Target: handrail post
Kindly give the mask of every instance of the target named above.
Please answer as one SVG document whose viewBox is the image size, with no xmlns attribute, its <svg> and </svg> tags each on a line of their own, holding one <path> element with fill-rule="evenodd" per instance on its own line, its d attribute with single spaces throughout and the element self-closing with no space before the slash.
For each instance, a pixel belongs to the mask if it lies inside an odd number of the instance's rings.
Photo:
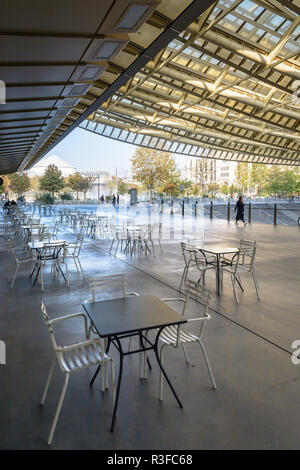
<svg viewBox="0 0 300 470">
<path fill-rule="evenodd" d="M 171 211 L 170 209 L 170 215 L 173 215 L 173 204 L 174 200 L 172 198 L 170 207 Z"/>
<path fill-rule="evenodd" d="M 252 206 L 251 202 L 249 202 L 248 213 L 248 223 L 251 223 L 252 211 Z"/>
<path fill-rule="evenodd" d="M 227 221 L 230 222 L 230 201 L 228 201 L 227 208 Z"/>
<path fill-rule="evenodd" d="M 182 205 L 182 216 L 184 216 L 184 210 L 185 208 L 184 207 L 185 203 L 183 198 Z"/>
<path fill-rule="evenodd" d="M 273 220 L 274 225 L 277 225 L 277 203 L 274 203 L 274 222 Z"/>
<path fill-rule="evenodd" d="M 196 199 L 195 204 L 195 219 L 197 216 L 198 202 Z"/>
<path fill-rule="evenodd" d="M 213 219 L 213 201 L 210 201 L 210 219 Z"/>
<path fill-rule="evenodd" d="M 163 213 L 164 201 L 162 196 L 161 203 L 161 213 Z"/>
</svg>

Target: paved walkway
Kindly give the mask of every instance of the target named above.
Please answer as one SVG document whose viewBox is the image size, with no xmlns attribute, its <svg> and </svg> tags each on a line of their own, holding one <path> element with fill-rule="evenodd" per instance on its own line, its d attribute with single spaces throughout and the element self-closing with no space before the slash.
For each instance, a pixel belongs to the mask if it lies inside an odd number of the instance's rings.
<svg viewBox="0 0 300 470">
<path fill-rule="evenodd" d="M 245 285 L 245 293 L 240 295 L 240 305 L 235 304 L 230 279 L 225 278 L 223 292 L 219 298 L 212 294 L 212 319 L 209 323 L 204 339 L 218 386 L 216 391 L 212 390 L 203 359 L 196 345 L 190 349 L 191 365 L 187 366 L 180 350 L 169 350 L 166 355 L 166 367 L 184 405 L 181 411 L 165 386 L 165 399 L 161 404 L 158 399 L 158 371 L 154 364 L 147 381 L 140 381 L 137 357 L 126 358 L 118 417 L 114 434 L 109 433 L 111 410 L 111 393 L 101 394 L 99 380 L 90 390 L 88 382 L 94 371 L 81 371 L 72 377 L 53 442 L 52 449 L 262 449 L 299 448 L 300 436 L 300 366 L 293 365 L 290 359 L 291 341 L 300 338 L 299 315 L 299 282 L 300 274 L 299 251 L 300 232 L 298 228 L 255 225 L 244 228 L 220 221 L 205 221 L 205 239 L 209 242 L 218 242 L 231 245 L 237 244 L 241 237 L 258 240 L 257 271 L 262 297 L 258 303 L 251 278 Z M 62 384 L 62 375 L 57 368 L 49 393 L 49 398 L 43 409 L 38 405 L 52 357 L 49 336 L 42 320 L 39 307 L 42 295 L 38 286 L 33 288 L 26 274 L 20 274 L 13 290 L 9 290 L 8 275 L 12 267 L 12 258 L 7 249 L 7 242 L 0 235 L 1 265 L 1 284 L 0 338 L 7 343 L 7 364 L 0 367 L 1 386 L 0 391 L 0 449 L 20 449 L 47 448 L 45 443 Z M 129 289 L 142 293 L 154 292 L 161 297 L 179 296 L 177 291 L 183 267 L 178 241 L 165 241 L 162 255 L 143 257 L 131 257 L 119 252 L 116 258 L 107 254 L 108 243 L 100 240 L 86 240 L 82 251 L 82 264 L 87 276 L 126 272 Z M 53 282 L 50 275 L 45 275 L 45 300 L 53 316 L 81 311 L 81 301 L 89 297 L 88 280 L 82 280 L 70 262 L 70 289 L 61 281 Z M 80 325 L 75 320 L 71 330 L 63 326 L 58 337 L 65 345 L 69 336 L 78 337 Z M 200 305 L 192 301 L 188 313 L 194 317 L 199 314 Z M 213 275 L 207 274 L 207 287 L 214 292 L 215 284 Z M 73 239 L 74 235 L 68 231 L 59 233 L 59 238 Z"/>
</svg>

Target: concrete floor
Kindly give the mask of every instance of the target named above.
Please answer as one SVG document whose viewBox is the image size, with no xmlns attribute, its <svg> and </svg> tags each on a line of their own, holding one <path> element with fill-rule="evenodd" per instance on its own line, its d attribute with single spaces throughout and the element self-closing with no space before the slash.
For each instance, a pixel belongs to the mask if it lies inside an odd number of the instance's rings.
<svg viewBox="0 0 300 470">
<path fill-rule="evenodd" d="M 56 449 L 294 449 L 300 448 L 300 366 L 291 364 L 291 341 L 300 339 L 299 290 L 300 267 L 299 258 L 299 242 L 300 232 L 298 228 L 263 225 L 240 227 L 221 221 L 205 221 L 205 241 L 235 246 L 241 237 L 258 240 L 256 269 L 263 298 L 258 303 L 251 279 L 245 279 L 245 293 L 240 295 L 240 305 L 235 304 L 229 277 L 225 277 L 222 295 L 218 299 L 215 294 L 215 282 L 212 274 L 207 274 L 207 286 L 212 292 L 212 318 L 207 327 L 204 340 L 219 389 L 213 391 L 198 345 L 190 347 L 191 365 L 187 366 L 181 350 L 169 350 L 166 355 L 166 369 L 185 407 L 181 411 L 166 385 L 164 402 L 158 401 L 158 370 L 152 357 L 152 367 L 146 382 L 139 379 L 138 357 L 132 356 L 126 358 L 117 422 L 113 435 L 109 431 L 112 408 L 110 392 L 101 393 L 99 378 L 91 389 L 88 384 L 94 370 L 79 371 L 72 376 L 51 448 Z M 20 273 L 13 289 L 9 289 L 8 279 L 13 265 L 6 240 L 0 234 L 1 266 L 1 283 L 0 338 L 7 344 L 7 365 L 0 365 L 0 449 L 47 449 L 46 441 L 63 381 L 62 375 L 57 366 L 45 406 L 40 408 L 39 403 L 52 357 L 50 340 L 40 312 L 41 289 L 37 286 L 33 288 L 26 272 Z M 86 276 L 126 273 L 128 280 L 128 289 L 141 293 L 152 292 L 161 297 L 176 297 L 183 267 L 178 241 L 164 241 L 163 255 L 129 257 L 119 251 L 116 258 L 107 253 L 108 242 L 85 239 L 81 260 Z M 46 275 L 44 296 L 52 316 L 82 311 L 81 302 L 89 297 L 88 280 L 80 279 L 70 261 L 70 288 Z M 65 345 L 69 339 L 79 339 L 80 323 L 75 319 L 70 325 L 61 325 L 58 338 Z M 192 316 L 198 314 L 202 307 L 192 301 L 188 313 Z M 68 230 L 59 232 L 59 238 L 73 239 L 74 235 Z M 111 349 L 112 354 L 118 367 L 117 354 Z"/>
</svg>

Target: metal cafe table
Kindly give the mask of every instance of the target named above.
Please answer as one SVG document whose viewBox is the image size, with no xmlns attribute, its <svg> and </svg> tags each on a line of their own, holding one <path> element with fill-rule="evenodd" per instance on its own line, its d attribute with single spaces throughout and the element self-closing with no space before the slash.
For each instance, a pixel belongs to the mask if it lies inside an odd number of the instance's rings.
<svg viewBox="0 0 300 470">
<path fill-rule="evenodd" d="M 123 360 L 124 356 L 151 350 L 154 350 L 157 362 L 181 409 L 182 405 L 173 387 L 159 358 L 158 347 L 159 336 L 164 328 L 171 325 L 179 325 L 187 322 L 182 316 L 153 294 L 145 294 L 145 295 L 84 303 L 83 306 L 86 312 L 100 337 L 108 339 L 106 352 L 108 353 L 111 342 L 115 346 L 119 353 L 120 360 L 118 381 L 111 425 L 111 432 L 113 432 L 118 405 L 123 369 Z M 132 351 L 123 351 L 121 339 L 136 336 L 139 338 L 139 348 Z M 145 333 L 151 330 L 156 330 L 155 341 L 150 341 Z M 98 367 L 91 381 L 90 385 L 92 385 L 101 367 Z"/>
<path fill-rule="evenodd" d="M 28 242 L 27 245 L 32 251 L 34 250 L 38 253 L 38 257 L 42 256 L 42 252 L 45 246 L 52 249 L 52 254 L 46 257 L 49 259 L 57 259 L 60 253 L 64 248 L 68 246 L 68 242 L 64 240 L 58 240 L 54 240 L 46 241 L 38 241 Z M 33 285 L 35 285 L 37 280 L 40 268 L 38 266 L 38 262 L 37 262 L 29 278 L 30 280 L 33 275 L 37 268 L 37 271 Z M 59 269 L 65 281 L 67 280 L 63 272 L 59 266 Z"/>
<path fill-rule="evenodd" d="M 220 259 L 226 255 L 231 254 L 233 255 L 239 252 L 239 248 L 235 247 L 228 247 L 220 245 L 215 245 L 211 244 L 213 245 L 195 246 L 195 249 L 197 249 L 203 254 L 206 259 L 206 254 L 214 255 L 216 260 L 215 264 L 216 270 L 216 291 L 217 295 L 220 295 L 221 287 L 221 280 L 220 271 L 221 265 L 230 264 L 225 258 Z"/>
</svg>

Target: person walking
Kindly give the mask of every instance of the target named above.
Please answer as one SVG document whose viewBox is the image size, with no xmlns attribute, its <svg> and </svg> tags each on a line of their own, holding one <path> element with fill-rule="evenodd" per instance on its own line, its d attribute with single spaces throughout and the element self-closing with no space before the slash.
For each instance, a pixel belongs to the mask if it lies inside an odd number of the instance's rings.
<svg viewBox="0 0 300 470">
<path fill-rule="evenodd" d="M 117 194 L 117 199 L 116 200 L 118 206 L 119 204 L 119 200 L 120 198 L 118 192 Z"/>
<path fill-rule="evenodd" d="M 114 194 L 112 196 L 112 203 L 115 207 L 116 202 L 116 198 Z"/>
<path fill-rule="evenodd" d="M 240 196 L 237 202 L 235 207 L 234 212 L 236 212 L 236 219 L 235 223 L 238 224 L 238 220 L 242 220 L 243 224 L 244 222 L 244 227 L 247 224 L 244 219 L 244 208 L 245 204 L 244 204 L 242 196 Z"/>
</svg>

